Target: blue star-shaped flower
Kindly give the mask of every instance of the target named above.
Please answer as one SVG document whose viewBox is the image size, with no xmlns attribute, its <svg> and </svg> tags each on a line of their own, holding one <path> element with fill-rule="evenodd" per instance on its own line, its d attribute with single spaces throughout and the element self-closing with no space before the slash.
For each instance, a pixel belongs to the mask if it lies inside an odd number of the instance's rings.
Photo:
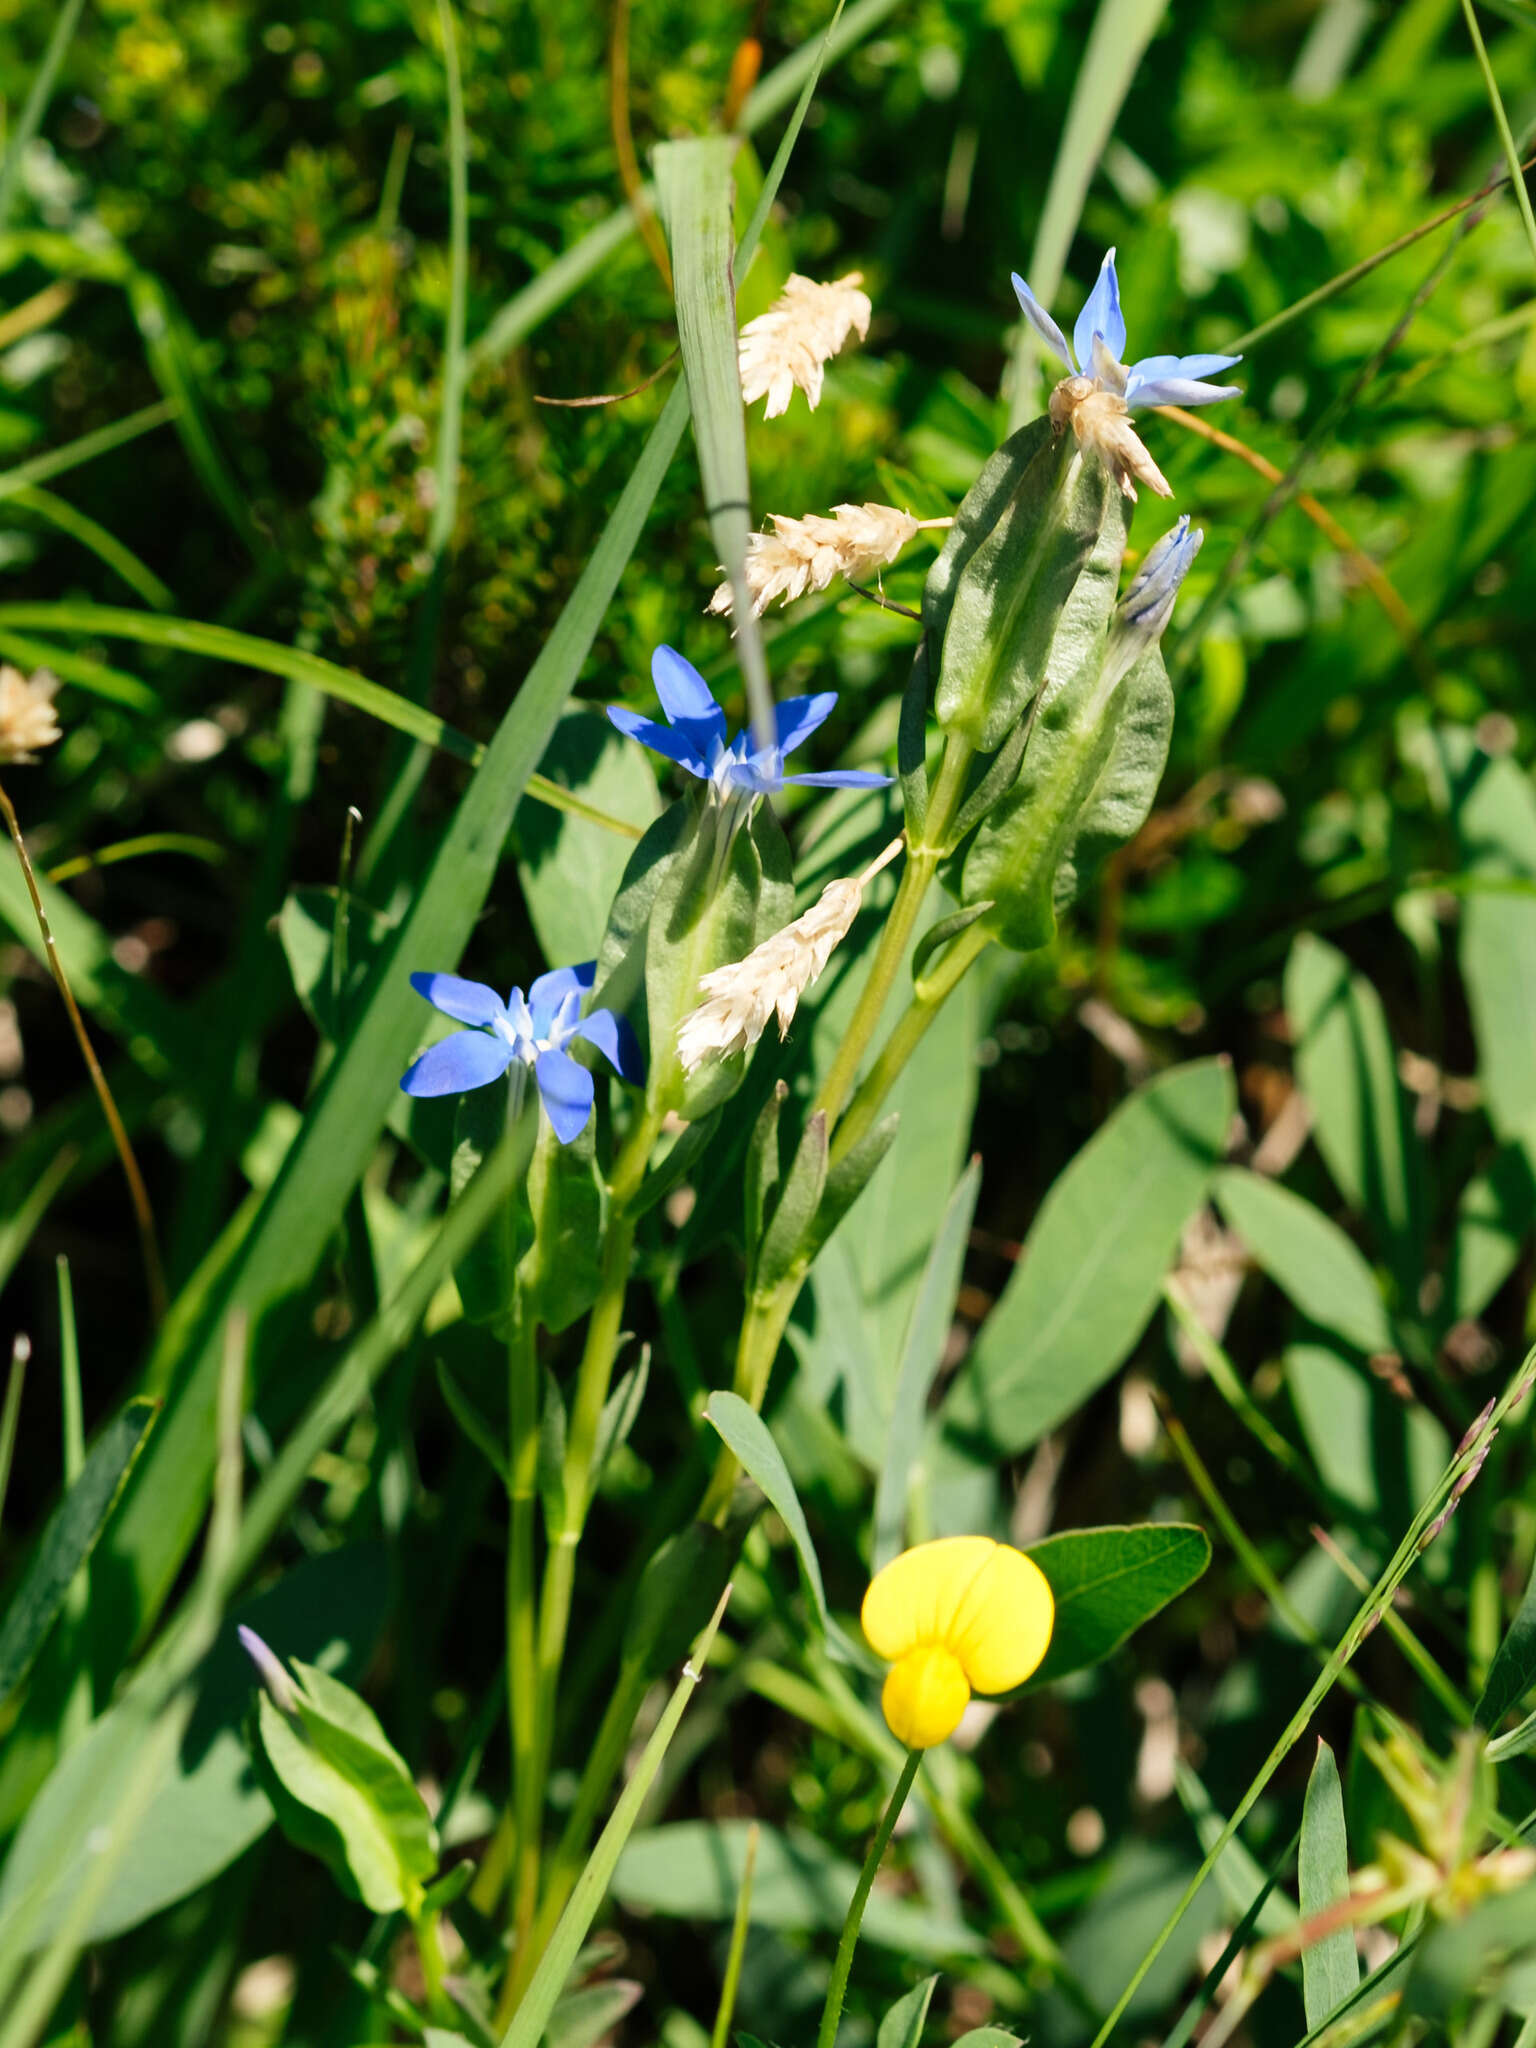
<svg viewBox="0 0 1536 2048">
<path fill-rule="evenodd" d="M 835 770 L 785 775 L 782 761 L 820 726 L 836 704 L 836 692 L 825 692 L 786 699 L 775 707 L 776 732 L 773 745 L 755 750 L 750 732 L 744 731 L 727 745 L 725 715 L 703 678 L 679 653 L 664 644 L 653 652 L 651 674 L 669 724 L 662 725 L 621 706 L 608 706 L 608 717 L 619 731 L 661 754 L 707 783 L 718 800 L 772 796 L 787 786 L 868 788 L 887 785 L 895 778 L 870 771 Z"/>
<path fill-rule="evenodd" d="M 604 1008 L 580 1017 L 582 997 L 594 985 L 595 961 L 547 972 L 532 983 L 526 996 L 515 986 L 505 1004 L 491 987 L 446 973 L 412 973 L 411 986 L 444 1014 L 471 1028 L 450 1035 L 428 1048 L 407 1071 L 400 1084 L 404 1092 L 420 1097 L 459 1093 L 500 1078 L 515 1061 L 533 1069 L 541 1100 L 560 1143 L 570 1143 L 584 1129 L 594 1104 L 594 1076 L 565 1050 L 570 1038 L 581 1037 L 597 1047 L 623 1079 L 640 1082 L 644 1065 L 629 1021 Z"/>
<path fill-rule="evenodd" d="M 1146 357 L 1127 367 L 1122 360 L 1127 340 L 1115 267 L 1115 248 L 1105 254 L 1096 283 L 1077 319 L 1070 350 L 1061 330 L 1017 273 L 1011 277 L 1023 313 L 1037 333 L 1070 373 L 1089 376 L 1099 388 L 1121 396 L 1130 410 L 1166 404 L 1197 406 L 1240 395 L 1240 387 L 1213 386 L 1200 380 L 1240 362 L 1241 356 L 1197 355 L 1182 357 L 1167 355 Z"/>
</svg>

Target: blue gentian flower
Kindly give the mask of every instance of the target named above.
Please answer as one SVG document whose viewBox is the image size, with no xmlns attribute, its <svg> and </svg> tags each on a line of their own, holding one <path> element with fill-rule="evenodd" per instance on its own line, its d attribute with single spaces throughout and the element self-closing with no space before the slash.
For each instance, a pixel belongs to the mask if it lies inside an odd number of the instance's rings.
<svg viewBox="0 0 1536 2048">
<path fill-rule="evenodd" d="M 775 707 L 776 730 L 773 745 L 755 749 L 749 730 L 727 743 L 725 715 L 703 678 L 679 653 L 664 644 L 652 653 L 652 675 L 668 724 L 662 725 L 621 706 L 608 706 L 608 717 L 620 732 L 670 759 L 707 784 L 719 802 L 775 795 L 787 786 L 868 788 L 888 785 L 894 778 L 870 771 L 834 770 L 785 775 L 782 761 L 821 725 L 836 704 L 835 691 L 788 698 Z"/>
<path fill-rule="evenodd" d="M 595 961 L 547 972 L 531 983 L 527 997 L 515 986 L 505 1004 L 491 987 L 446 973 L 412 973 L 411 986 L 444 1014 L 469 1027 L 434 1043 L 409 1069 L 399 1084 L 406 1093 L 420 1097 L 452 1094 L 483 1086 L 501 1077 L 514 1062 L 532 1069 L 545 1110 L 559 1142 L 570 1143 L 586 1126 L 595 1099 L 594 1075 L 564 1049 L 573 1037 L 581 1037 L 597 1047 L 624 1080 L 643 1080 L 643 1064 L 633 1030 L 625 1018 L 603 1008 L 581 1017 L 581 998 L 594 985 Z"/>
<path fill-rule="evenodd" d="M 1099 682 L 1102 694 L 1114 689 L 1148 649 L 1159 641 L 1171 618 L 1177 594 L 1203 543 L 1203 530 L 1191 527 L 1187 514 L 1152 546 L 1113 614 Z"/>
<path fill-rule="evenodd" d="M 1025 317 L 1069 373 L 1089 377 L 1097 388 L 1123 398 L 1129 411 L 1166 404 L 1198 406 L 1240 395 L 1240 387 L 1213 386 L 1202 380 L 1241 361 L 1240 355 L 1148 356 L 1127 367 L 1123 359 L 1127 339 L 1115 266 L 1115 248 L 1107 251 L 1094 286 L 1077 319 L 1070 350 L 1061 330 L 1016 273 L 1011 279 Z"/>
</svg>

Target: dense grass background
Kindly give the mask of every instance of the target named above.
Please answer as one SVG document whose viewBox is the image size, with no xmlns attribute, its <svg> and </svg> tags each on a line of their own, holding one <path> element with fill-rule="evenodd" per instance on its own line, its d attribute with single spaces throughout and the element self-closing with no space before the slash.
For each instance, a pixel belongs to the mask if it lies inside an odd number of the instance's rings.
<svg viewBox="0 0 1536 2048">
<path fill-rule="evenodd" d="M 1153 1404 L 1172 1403 L 1253 1549 L 1331 1646 L 1351 1604 L 1310 1531 L 1320 1516 L 1370 1570 L 1408 1522 L 1410 1430 L 1451 1443 L 1517 1364 L 1530 1330 L 1536 935 L 1529 536 L 1536 497 L 1536 254 L 1507 188 L 1303 310 L 1298 302 L 1477 191 L 1503 167 L 1487 89 L 1455 0 L 1187 1 L 1159 17 L 1083 199 L 1055 303 L 1068 316 L 1114 242 L 1134 354 L 1242 346 L 1244 401 L 1207 418 L 1322 503 L 1313 517 L 1238 454 L 1157 419 L 1147 438 L 1207 541 L 1167 647 L 1181 694 L 1172 761 L 1153 817 L 1050 951 L 999 968 L 957 1025 L 931 1168 L 946 1192 L 970 1138 L 983 1176 L 952 1355 L 1000 1291 L 1045 1192 L 1134 1081 L 1174 1060 L 1225 1054 L 1251 1141 L 1271 1135 L 1288 1183 L 1351 1233 L 1376 1271 L 1397 1362 L 1300 1393 L 1287 1345 L 1342 1350 L 1309 1288 L 1243 1273 L 1225 1343 L 1297 1460 L 1281 1472 L 1155 1316 L 1128 1369 L 1000 1478 L 1017 1533 L 1177 1514 L 1211 1525 L 1217 1561 L 1200 1586 L 1105 1667 L 1021 1708 L 957 1776 L 965 1798 L 1095 1998 L 1107 2007 L 1200 1859 L 1190 1804 L 1232 1810 L 1317 1665 L 1193 1488 Z M 644 240 L 630 233 L 510 348 L 475 347 L 510 301 L 623 201 L 606 87 L 609 20 L 581 0 L 460 11 L 469 202 L 461 468 L 445 523 L 440 438 L 453 277 L 442 55 L 433 10 L 390 0 L 273 10 L 240 0 L 173 8 L 105 0 L 80 19 L 0 230 L 0 655 L 62 673 L 63 745 L 7 780 L 40 870 L 77 862 L 57 924 L 65 957 L 144 1160 L 173 1289 L 186 1283 L 250 1190 L 265 1188 L 328 1052 L 295 992 L 276 921 L 291 890 L 334 883 L 354 805 L 368 901 L 399 915 L 469 773 L 440 753 L 387 841 L 373 836 L 409 744 L 361 712 L 269 675 L 12 606 L 103 604 L 234 627 L 338 662 L 488 741 L 544 643 L 671 388 L 580 411 L 538 402 L 628 390 L 673 349 L 672 301 Z M 913 0 L 890 9 L 824 77 L 739 310 L 766 307 L 788 271 L 863 274 L 876 322 L 831 369 L 821 409 L 748 425 L 756 515 L 869 499 L 951 510 L 1009 422 L 1013 268 L 1028 273 L 1072 101 L 1113 67 L 1087 6 Z M 152 1333 L 130 1210 L 15 877 L 1 884 L 0 1239 L 8 1322 L 35 1344 L 0 1558 L 15 1568 L 60 1487 L 57 1256 L 71 1261 L 88 1432 L 143 1383 Z M 439 1782 L 455 1770 L 499 1662 L 502 1518 L 491 1474 L 446 1413 L 433 1370 L 452 1333 L 409 1344 L 270 1548 L 265 1565 L 377 1542 L 365 1688 L 414 1768 Z M 329 1956 L 367 1931 L 317 1866 L 270 1836 L 207 1889 L 106 1949 L 64 2011 L 105 2041 L 364 2041 L 385 2022 Z M 762 1674 L 807 1675 L 789 1564 L 763 1545 L 733 1623 L 742 1646 L 668 1769 L 669 1816 L 765 1816 L 857 1859 L 879 1804 L 881 1771 Z M 267 1365 L 246 1451 L 257 1470 L 415 1244 L 441 1188 L 387 1137 L 305 1283 L 261 1334 Z M 657 1342 L 657 1387 L 584 1552 L 592 1609 L 688 1442 L 678 1393 L 725 1379 L 740 1289 L 726 1252 L 672 1288 L 671 1225 L 654 1218 L 632 1320 Z M 684 447 L 580 673 L 580 699 L 645 701 L 650 648 L 665 638 L 733 691 L 694 459 Z M 1511 1429 L 1413 1590 L 1413 1621 L 1461 1694 L 1474 1698 L 1536 1548 L 1530 1457 Z M 810 1 L 760 10 L 662 2 L 628 22 L 634 147 L 712 125 L 742 36 L 757 26 L 768 67 L 822 27 Z M 768 625 L 775 688 L 841 691 L 824 759 L 889 752 L 911 626 L 851 596 Z M 1302 933 L 1342 950 L 1401 1151 L 1399 1215 L 1332 1050 L 1305 1081 L 1324 1142 L 1307 1144 L 1294 1090 Z M 992 1953 L 954 1966 L 939 1997 L 952 2032 L 991 2013 L 1046 2043 L 1086 2041 L 1093 2029 L 1031 1975 L 930 1842 L 903 1866 L 932 1913 L 970 1916 Z M 689 1921 L 618 1912 L 624 1974 L 646 1987 L 627 2036 L 691 2048 L 713 2011 L 719 1960 Z M 857 1604 L 867 1499 L 861 1467 L 791 1390 L 782 1422 L 837 1606 Z M 539 964 L 534 876 L 550 815 L 523 801 L 465 971 L 507 985 Z M 828 1947 L 795 1915 L 752 1934 L 738 2016 L 763 2041 L 807 2032 Z M 1185 1918 L 1124 2039 L 1159 2038 L 1242 1881 L 1225 1869 Z M 1536 14 L 1510 0 L 1482 11 L 1494 74 L 1518 139 L 1536 119 Z M 1383 1629 L 1358 1659 L 1363 1687 L 1444 1748 L 1448 1713 Z M 1275 1777 L 1245 1835 L 1259 1861 L 1281 1860 L 1298 1822 L 1309 1743 Z M 14 1829 L 48 1761 L 35 1697 L 0 1766 L 0 1831 Z M 0 92 L 19 109 L 54 23 L 25 7 L 0 27 Z M 1458 1203 L 1495 1161 L 1492 1286 L 1473 1287 Z M 875 1944 L 856 1972 L 858 2011 L 876 2013 L 914 1978 L 908 1958 Z M 578 1760 L 602 1670 L 577 1641 L 567 1765 Z M 483 1843 L 507 1774 L 495 1736 L 463 1829 Z M 242 1973 L 271 1955 L 294 1959 L 292 2010 Z M 1280 1989 L 1254 2038 L 1299 2039 L 1299 2004 Z M 1317 1725 L 1347 1756 L 1354 1703 L 1336 1691 Z M 884 588 L 914 603 L 929 556 L 919 546 Z M 90 437 L 143 413 L 133 438 L 93 454 Z M 815 1363 L 818 1304 L 806 1301 L 797 1353 Z M 1143 504 L 1132 544 L 1144 549 L 1167 515 Z M 101 1705 L 117 1662 L 98 1644 Z"/>
</svg>

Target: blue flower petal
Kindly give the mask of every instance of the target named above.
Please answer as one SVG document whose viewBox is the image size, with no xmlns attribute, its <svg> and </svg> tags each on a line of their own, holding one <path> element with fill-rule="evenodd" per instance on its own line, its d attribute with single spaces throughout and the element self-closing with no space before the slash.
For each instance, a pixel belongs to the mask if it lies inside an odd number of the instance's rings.
<svg viewBox="0 0 1536 2048">
<path fill-rule="evenodd" d="M 831 691 L 788 698 L 775 707 L 777 749 L 781 757 L 789 754 L 803 743 L 829 716 L 837 701 L 837 693 Z"/>
<path fill-rule="evenodd" d="M 661 644 L 654 650 L 652 658 L 652 678 L 663 708 L 670 723 L 701 726 L 723 740 L 726 728 L 725 715 L 702 676 L 675 649 Z"/>
<path fill-rule="evenodd" d="M 1070 373 L 1076 367 L 1063 332 L 1033 294 L 1023 279 L 1015 272 L 1011 280 L 1024 315 L 1036 332 Z"/>
<path fill-rule="evenodd" d="M 846 770 L 834 770 L 788 775 L 780 778 L 780 786 L 805 786 L 829 788 L 869 788 L 890 786 L 895 780 L 893 776 L 868 771 Z"/>
<path fill-rule="evenodd" d="M 560 1142 L 569 1143 L 583 1131 L 591 1112 L 595 1095 L 595 1084 L 591 1072 L 562 1051 L 550 1049 L 540 1054 L 535 1065 L 537 1085 L 547 1114 Z"/>
<path fill-rule="evenodd" d="M 1147 407 L 1163 405 L 1199 406 L 1243 395 L 1240 387 L 1216 386 L 1200 381 L 1172 375 L 1139 382 L 1132 371 L 1125 395 L 1127 407 L 1133 411 Z"/>
<path fill-rule="evenodd" d="M 595 982 L 596 960 L 549 971 L 536 978 L 528 990 L 527 999 L 530 1009 L 545 1008 L 552 1014 L 567 994 L 574 990 L 589 991 Z"/>
<path fill-rule="evenodd" d="M 412 987 L 439 1011 L 465 1025 L 490 1026 L 506 1013 L 501 999 L 491 987 L 452 974 L 417 972 L 409 976 Z"/>
<path fill-rule="evenodd" d="M 598 1009 L 575 1026 L 575 1033 L 597 1047 L 623 1079 L 638 1084 L 644 1080 L 644 1065 L 635 1033 L 627 1018 L 605 1009 Z"/>
<path fill-rule="evenodd" d="M 1086 368 L 1091 364 L 1094 334 L 1102 335 L 1113 356 L 1119 360 L 1124 355 L 1126 334 L 1115 267 L 1115 248 L 1106 253 L 1094 286 L 1077 319 L 1073 336 L 1077 361 Z"/>
<path fill-rule="evenodd" d="M 690 773 L 706 779 L 709 773 L 704 754 L 696 743 L 693 730 L 689 726 L 667 727 L 645 718 L 622 706 L 609 706 L 606 711 L 610 721 L 620 732 L 677 763 Z"/>
<path fill-rule="evenodd" d="M 399 1084 L 404 1092 L 416 1097 L 429 1097 L 457 1093 L 483 1086 L 504 1074 L 515 1053 L 506 1041 L 481 1031 L 467 1030 L 452 1034 L 432 1046 L 409 1068 Z"/>
<path fill-rule="evenodd" d="M 1204 379 L 1219 371 L 1233 367 L 1242 360 L 1241 356 L 1198 354 L 1188 356 L 1160 355 L 1143 358 L 1130 367 L 1127 378 L 1133 382 L 1149 382 L 1171 376 L 1193 379 Z"/>
</svg>

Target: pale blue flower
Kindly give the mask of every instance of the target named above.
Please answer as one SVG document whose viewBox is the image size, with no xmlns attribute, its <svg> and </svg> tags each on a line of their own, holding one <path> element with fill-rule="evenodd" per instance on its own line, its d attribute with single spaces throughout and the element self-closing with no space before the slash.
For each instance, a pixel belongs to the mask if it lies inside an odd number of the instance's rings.
<svg viewBox="0 0 1536 2048">
<path fill-rule="evenodd" d="M 1176 596 L 1204 541 L 1203 530 L 1191 527 L 1186 514 L 1152 546 L 1113 614 L 1099 681 L 1101 694 L 1113 690 L 1150 647 L 1158 642 L 1171 619 Z"/>
<path fill-rule="evenodd" d="M 582 1132 L 591 1113 L 595 1092 L 593 1074 L 565 1049 L 574 1036 L 594 1044 L 624 1080 L 643 1080 L 643 1066 L 635 1036 L 627 1020 L 604 1008 L 581 1017 L 582 998 L 594 983 L 595 962 L 547 972 L 532 983 L 526 996 L 515 986 L 505 1004 L 491 987 L 446 973 L 412 973 L 411 986 L 442 1013 L 471 1028 L 450 1035 L 428 1048 L 410 1067 L 399 1085 L 405 1092 L 418 1097 L 460 1093 L 498 1080 L 515 1062 L 532 1069 L 544 1108 L 560 1142 L 569 1143 Z"/>
<path fill-rule="evenodd" d="M 1094 286 L 1076 321 L 1071 348 L 1060 328 L 1016 273 L 1011 279 L 1025 317 L 1070 374 L 1088 376 L 1098 388 L 1121 396 L 1130 410 L 1162 405 L 1198 406 L 1240 395 L 1240 388 L 1210 385 L 1202 380 L 1241 361 L 1240 355 L 1148 356 L 1127 367 L 1123 360 L 1127 340 L 1115 266 L 1115 248 L 1107 251 Z"/>
<path fill-rule="evenodd" d="M 652 675 L 668 724 L 662 725 L 621 706 L 608 706 L 610 722 L 622 733 L 680 765 L 689 774 L 706 782 L 717 799 L 770 797 L 788 786 L 867 788 L 889 785 L 893 777 L 869 771 L 833 770 L 785 775 L 782 761 L 823 723 L 836 704 L 836 692 L 825 692 L 786 699 L 775 707 L 775 740 L 769 747 L 755 748 L 749 730 L 727 743 L 725 715 L 703 678 L 679 653 L 664 644 L 653 651 Z"/>
</svg>

